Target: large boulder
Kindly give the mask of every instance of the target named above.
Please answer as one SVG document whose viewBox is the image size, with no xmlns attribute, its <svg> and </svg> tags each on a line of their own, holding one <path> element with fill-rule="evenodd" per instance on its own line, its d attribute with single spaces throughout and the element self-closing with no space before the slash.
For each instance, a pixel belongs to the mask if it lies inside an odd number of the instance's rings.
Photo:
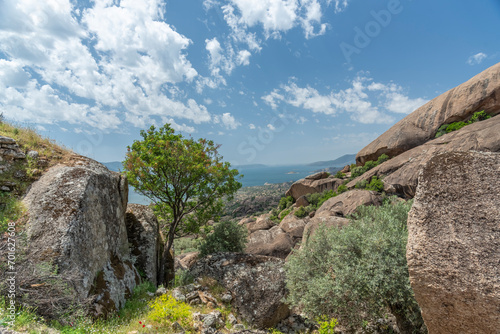
<svg viewBox="0 0 500 334">
<path fill-rule="evenodd" d="M 271 228 L 275 225 L 270 218 L 270 214 L 265 214 L 258 217 L 257 217 L 255 221 L 250 221 L 250 222 L 246 224 L 247 229 L 250 234 L 256 231 L 261 230 L 267 230 Z"/>
<path fill-rule="evenodd" d="M 422 310 L 423 317 L 430 333 L 498 333 L 500 326 L 500 160 L 500 154 L 472 152 L 450 152 L 434 155 L 425 165 L 420 174 L 415 200 L 408 218 L 408 233 L 407 256 L 410 280 L 416 299 Z"/>
<path fill-rule="evenodd" d="M 152 209 L 148 206 L 137 204 L 128 204 L 125 219 L 129 244 L 131 248 L 132 261 L 134 265 L 144 277 L 146 279 L 157 286 L 161 258 L 162 242 L 161 236 L 159 230 L 159 223 Z"/>
<path fill-rule="evenodd" d="M 433 99 L 413 112 L 397 123 L 367 146 L 357 153 L 356 162 L 361 165 L 370 160 L 376 160 L 380 155 L 385 154 L 393 157 L 433 139 L 438 129 L 441 125 L 469 119 L 474 112 L 485 110 L 488 114 L 493 115 L 500 113 L 500 62 L 484 71 L 462 84 Z"/>
<path fill-rule="evenodd" d="M 369 181 L 374 175 L 384 179 L 383 180 L 386 193 L 396 194 L 410 198 L 414 196 L 418 181 L 418 174 L 422 166 L 435 154 L 440 152 L 455 151 L 468 151 L 470 150 L 492 152 L 500 152 L 500 115 L 489 119 L 466 126 L 461 129 L 439 137 L 419 146 L 405 152 L 385 162 L 360 176 L 346 185 L 351 189 L 355 187 L 356 183 L 363 180 Z"/>
<path fill-rule="evenodd" d="M 270 257 L 245 254 L 225 253 L 218 253 L 206 257 L 198 261 L 189 272 L 195 277 L 207 276 L 214 279 L 231 293 L 233 297 L 231 304 L 234 310 L 236 310 L 240 318 L 258 328 L 263 329 L 271 328 L 289 315 L 289 310 L 283 300 L 287 293 L 285 281 L 285 273 L 283 268 L 284 260 Z"/>
<path fill-rule="evenodd" d="M 290 235 L 289 235 L 278 226 L 275 226 L 268 230 L 259 230 L 252 233 L 248 236 L 248 241 L 246 246 L 245 253 L 259 255 L 263 255 L 281 258 L 286 258 L 293 248 L 295 243 Z"/>
<path fill-rule="evenodd" d="M 311 219 L 307 225 L 305 226 L 302 239 L 303 241 L 302 245 L 306 244 L 310 238 L 314 235 L 317 230 L 322 227 L 327 228 L 331 228 L 333 227 L 340 228 L 350 223 L 350 220 L 347 218 L 336 216 L 323 216 L 319 217 L 315 216 L 315 217 Z"/>
<path fill-rule="evenodd" d="M 328 173 L 322 172 L 323 173 L 318 173 L 299 180 L 294 183 L 286 192 L 286 196 L 292 196 L 294 200 L 298 200 L 302 196 L 312 193 L 319 193 L 327 190 L 331 190 L 335 191 L 342 183 L 344 181 L 333 176 L 328 176 Z"/>
<path fill-rule="evenodd" d="M 309 220 L 309 217 L 303 218 L 299 218 L 292 213 L 290 213 L 282 220 L 279 226 L 282 230 L 290 236 L 294 240 L 301 239 L 303 234 L 304 229 L 307 224 Z"/>
<path fill-rule="evenodd" d="M 362 205 L 382 205 L 382 199 L 380 194 L 373 191 L 355 189 L 331 198 L 324 202 L 316 212 L 314 218 L 334 216 L 341 216 L 343 217 L 355 213 L 358 207 Z"/>
<path fill-rule="evenodd" d="M 128 189 L 126 179 L 118 173 L 111 172 L 97 161 L 75 155 L 66 165 L 58 165 L 49 169 L 38 181 L 33 184 L 23 201 L 28 210 L 29 216 L 27 224 L 27 257 L 35 268 L 52 266 L 57 274 L 57 279 L 65 284 L 67 289 L 74 290 L 77 303 L 83 304 L 91 298 L 96 315 L 104 314 L 115 311 L 124 305 L 126 297 L 130 295 L 134 287 L 140 283 L 140 278 L 131 261 L 124 218 L 127 205 Z M 39 287 L 50 286 L 54 280 L 53 276 L 50 281 L 40 283 Z M 51 307 L 39 305 L 39 312 L 44 312 Z M 35 271 L 27 275 L 35 275 Z M 26 281 L 30 281 L 30 277 L 26 277 Z M 55 302 L 47 298 L 49 303 Z"/>
</svg>

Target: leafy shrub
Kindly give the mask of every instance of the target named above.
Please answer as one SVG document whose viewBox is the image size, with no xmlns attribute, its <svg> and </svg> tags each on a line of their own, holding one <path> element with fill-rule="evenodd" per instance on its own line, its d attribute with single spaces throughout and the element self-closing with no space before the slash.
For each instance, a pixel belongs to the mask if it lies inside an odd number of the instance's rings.
<svg viewBox="0 0 500 334">
<path fill-rule="evenodd" d="M 288 197 L 283 197 L 280 199 L 278 207 L 280 211 L 289 208 L 292 204 L 293 206 L 294 200 L 292 196 L 286 196 Z"/>
<path fill-rule="evenodd" d="M 471 124 L 476 122 L 485 120 L 491 118 L 491 116 L 487 114 L 483 109 L 482 111 L 476 112 L 473 115 L 469 121 L 468 124 Z"/>
<path fill-rule="evenodd" d="M 197 251 L 200 243 L 200 239 L 193 238 L 189 237 L 185 237 L 174 240 L 174 248 L 177 256 L 178 255 L 190 252 Z"/>
<path fill-rule="evenodd" d="M 335 328 L 338 324 L 338 320 L 335 318 L 330 319 L 332 320 L 326 320 L 328 319 L 318 321 L 319 325 L 319 329 L 318 330 L 319 334 L 334 334 L 335 332 Z"/>
<path fill-rule="evenodd" d="M 357 177 L 362 175 L 363 174 L 368 170 L 363 167 L 365 166 L 358 166 L 351 169 L 351 179 L 353 179 Z"/>
<path fill-rule="evenodd" d="M 405 253 L 408 235 L 406 227 L 407 215 L 412 203 L 408 202 L 387 203 L 379 207 L 360 207 L 358 213 L 346 227 L 328 229 L 321 227 L 300 250 L 294 251 L 285 265 L 289 295 L 286 300 L 293 306 L 298 306 L 312 318 L 324 316 L 338 318 L 344 324 L 352 329 L 361 327 L 363 323 L 376 321 L 389 310 L 395 315 L 401 333 L 420 333 L 423 323 L 419 308 L 410 285 Z M 304 284 L 305 276 L 308 283 Z"/>
<path fill-rule="evenodd" d="M 320 207 L 324 202 L 330 198 L 337 196 L 337 193 L 332 190 L 327 190 L 321 193 L 313 193 L 306 195 L 306 198 L 313 209 L 314 210 Z"/>
<path fill-rule="evenodd" d="M 376 161 L 368 161 L 363 165 L 365 166 L 356 166 L 352 168 L 351 169 L 351 175 L 350 180 L 351 180 L 359 176 L 360 176 L 369 170 L 379 165 L 388 160 L 389 160 L 389 156 L 385 154 L 381 154 Z"/>
<path fill-rule="evenodd" d="M 199 248 L 200 254 L 202 257 L 217 252 L 241 252 L 244 250 L 246 241 L 247 231 L 243 226 L 238 225 L 236 221 L 223 221 L 216 225 L 213 232 L 206 237 L 202 242 Z"/>
<path fill-rule="evenodd" d="M 185 326 L 189 324 L 191 316 L 191 307 L 187 304 L 183 302 L 177 301 L 170 294 L 165 294 L 159 297 L 158 297 L 149 303 L 151 310 L 147 317 L 150 319 L 156 321 L 160 323 L 169 322 L 173 322 L 177 321 Z"/>
<path fill-rule="evenodd" d="M 443 135 L 460 129 L 465 126 L 476 122 L 485 120 L 491 118 L 491 116 L 487 114 L 483 109 L 482 111 L 476 112 L 472 115 L 471 119 L 467 122 L 465 122 L 461 121 L 448 124 L 445 124 L 440 127 L 439 128 L 435 136 L 435 138 L 437 138 Z"/>
<path fill-rule="evenodd" d="M 377 176 L 373 176 L 370 182 L 366 187 L 367 190 L 377 191 L 378 192 L 382 192 L 384 189 L 384 184 Z"/>
<path fill-rule="evenodd" d="M 355 186 L 356 189 L 364 189 L 369 185 L 368 180 L 360 180 L 362 181 L 358 181 Z"/>
<path fill-rule="evenodd" d="M 13 196 L 7 193 L 0 192 L 0 234 L 7 231 L 8 225 L 9 222 L 18 220 L 22 214 L 23 210 L 23 206 L 20 200 L 17 199 Z"/>
<path fill-rule="evenodd" d="M 346 175 L 340 171 L 338 171 L 335 175 L 334 177 L 336 178 L 343 179 Z"/>
<path fill-rule="evenodd" d="M 190 270 L 184 270 L 180 269 L 182 270 L 177 270 L 175 275 L 174 284 L 175 287 L 184 286 L 190 284 L 194 282 L 194 276 L 188 271 Z"/>
<path fill-rule="evenodd" d="M 385 154 L 383 154 L 379 156 L 376 162 L 376 164 L 377 166 L 388 160 L 389 160 L 389 156 Z"/>
<path fill-rule="evenodd" d="M 307 216 L 308 216 L 309 212 L 303 207 L 301 207 L 297 209 L 294 213 L 295 216 L 299 218 L 303 218 Z"/>
<path fill-rule="evenodd" d="M 292 210 L 292 208 L 287 208 L 289 209 L 286 209 L 280 212 L 279 217 L 280 215 L 279 221 L 281 222 Z"/>
<path fill-rule="evenodd" d="M 344 192 L 348 191 L 348 190 L 347 186 L 343 184 L 344 185 L 339 186 L 337 189 L 337 193 L 340 194 Z"/>
</svg>

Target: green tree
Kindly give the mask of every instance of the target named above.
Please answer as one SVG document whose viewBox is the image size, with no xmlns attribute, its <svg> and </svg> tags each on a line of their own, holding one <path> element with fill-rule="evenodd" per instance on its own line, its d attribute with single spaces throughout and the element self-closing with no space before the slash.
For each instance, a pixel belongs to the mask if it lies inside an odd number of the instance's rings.
<svg viewBox="0 0 500 334">
<path fill-rule="evenodd" d="M 163 228 L 166 234 L 166 242 L 163 253 L 162 264 L 160 268 L 160 283 L 167 284 L 174 278 L 174 264 L 171 249 L 174 239 L 198 232 L 210 219 L 218 220 L 223 208 L 223 198 L 227 197 L 231 199 L 233 194 L 242 186 L 237 180 L 241 177 L 236 169 L 231 169 L 229 162 L 223 162 L 218 150 L 220 146 L 209 140 L 201 139 L 184 138 L 181 134 L 176 134 L 169 124 L 157 129 L 153 126 L 147 131 L 141 130 L 142 140 L 136 140 L 128 150 L 123 164 L 128 181 L 135 189 L 153 202 L 155 212 L 159 218 L 165 222 Z"/>
</svg>

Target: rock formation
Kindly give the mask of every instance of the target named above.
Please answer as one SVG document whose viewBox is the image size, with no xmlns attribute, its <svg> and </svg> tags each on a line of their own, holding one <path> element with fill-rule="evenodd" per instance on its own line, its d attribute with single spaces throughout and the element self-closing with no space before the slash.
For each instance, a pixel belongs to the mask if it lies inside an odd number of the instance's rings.
<svg viewBox="0 0 500 334">
<path fill-rule="evenodd" d="M 414 196 L 418 181 L 418 173 L 422 166 L 436 153 L 451 151 L 455 152 L 473 150 L 477 151 L 496 152 L 500 152 L 500 115 L 489 119 L 466 126 L 459 130 L 447 134 L 435 139 L 429 141 L 424 144 L 407 151 L 393 158 L 370 170 L 347 184 L 347 188 L 353 189 L 357 182 L 364 180 L 370 180 L 373 175 L 383 179 L 386 192 L 410 198 Z"/>
<path fill-rule="evenodd" d="M 500 154 L 472 152 L 449 152 L 435 155 L 427 161 L 420 174 L 414 204 L 409 214 L 408 225 L 409 235 L 407 249 L 407 257 L 411 284 L 429 332 L 434 334 L 447 333 L 499 333 L 500 324 Z"/>
<path fill-rule="evenodd" d="M 286 193 L 286 196 L 292 196 L 296 200 L 305 195 L 312 193 L 322 192 L 327 190 L 331 190 L 335 191 L 342 183 L 342 180 L 328 174 L 329 173 L 321 172 L 297 181 L 292 185 Z"/>
<path fill-rule="evenodd" d="M 258 328 L 265 329 L 272 327 L 289 315 L 289 310 L 282 300 L 286 296 L 285 277 L 283 266 L 284 261 L 280 259 L 246 254 L 218 253 L 206 257 L 198 261 L 190 271 L 195 277 L 207 276 L 214 279 L 232 294 L 233 298 L 231 304 L 244 320 Z"/>
<path fill-rule="evenodd" d="M 93 160 L 75 155 L 72 160 L 65 165 L 58 165 L 49 169 L 38 181 L 34 183 L 24 199 L 29 215 L 27 235 L 28 257 L 35 266 L 43 264 L 55 267 L 59 278 L 67 282 L 75 290 L 78 303 L 82 303 L 91 297 L 96 315 L 109 313 L 122 307 L 135 286 L 140 283 L 140 278 L 131 261 L 124 218 L 127 205 L 128 188 L 126 180 L 118 173 L 110 172 L 107 168 Z"/>
<path fill-rule="evenodd" d="M 359 152 L 355 158 L 358 165 L 370 160 L 376 160 L 380 155 L 385 153 L 390 157 L 394 157 L 402 153 L 433 139 L 438 129 L 441 125 L 469 119 L 474 112 L 484 110 L 492 116 L 500 113 L 500 62 L 458 86 L 435 98 L 419 108 L 393 126 L 387 131 Z"/>
<path fill-rule="evenodd" d="M 158 281 L 158 270 L 160 266 L 161 254 L 163 245 L 159 231 L 159 223 L 152 209 L 148 206 L 137 204 L 128 204 L 125 219 L 126 223 L 128 240 L 131 247 L 132 262 L 139 272 L 144 275 L 146 279 L 156 285 Z"/>
<path fill-rule="evenodd" d="M 382 203 L 381 195 L 373 191 L 355 189 L 331 198 L 324 202 L 320 208 L 316 212 L 315 217 L 341 216 L 342 217 L 355 213 L 357 208 L 362 205 L 381 205 Z"/>
</svg>

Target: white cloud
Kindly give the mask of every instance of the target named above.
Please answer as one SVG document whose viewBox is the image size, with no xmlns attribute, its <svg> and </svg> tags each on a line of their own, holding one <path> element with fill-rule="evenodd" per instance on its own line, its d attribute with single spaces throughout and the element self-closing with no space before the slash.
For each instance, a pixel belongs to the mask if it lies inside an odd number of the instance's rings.
<svg viewBox="0 0 500 334">
<path fill-rule="evenodd" d="M 253 130 L 257 128 L 256 127 L 254 124 L 251 123 L 247 126 L 249 126 L 249 129 Z"/>
<path fill-rule="evenodd" d="M 193 100 L 181 101 L 177 98 L 184 95 L 174 86 L 181 82 L 192 82 L 198 74 L 186 57 L 186 50 L 192 41 L 177 32 L 163 20 L 164 2 L 157 0 L 123 0 L 116 2 L 105 0 L 97 0 L 90 3 L 91 7 L 78 12 L 69 0 L 38 1 L 24 0 L 4 0 L 0 14 L 0 49 L 8 58 L 0 61 L 0 105 L 8 114 L 10 118 L 48 124 L 66 122 L 72 124 L 84 124 L 104 130 L 116 129 L 124 122 L 143 127 L 165 118 L 178 120 L 182 119 L 197 124 L 211 121 L 211 116 L 206 107 Z M 191 130 L 189 126 L 183 128 Z"/>
<path fill-rule="evenodd" d="M 276 130 L 275 126 L 274 126 L 271 124 L 267 124 L 267 129 L 268 127 L 271 131 L 275 131 Z"/>
<path fill-rule="evenodd" d="M 223 115 L 222 113 L 221 120 L 222 122 L 227 129 L 231 129 L 233 130 L 237 128 L 237 127 L 241 125 L 240 123 L 236 121 L 234 117 L 229 113 L 224 113 Z"/>
<path fill-rule="evenodd" d="M 250 63 L 249 59 L 251 55 L 251 53 L 247 50 L 242 50 L 238 52 L 238 54 L 237 61 L 238 65 L 242 65 L 246 66 Z"/>
<path fill-rule="evenodd" d="M 468 58 L 467 63 L 470 65 L 476 65 L 480 64 L 483 60 L 487 58 L 487 55 L 484 53 L 480 52 Z"/>
<path fill-rule="evenodd" d="M 354 79 L 351 83 L 351 87 L 336 92 L 332 91 L 326 94 L 322 94 L 317 90 L 309 86 L 303 87 L 298 86 L 295 78 L 291 78 L 288 83 L 280 86 L 280 89 L 275 89 L 270 93 L 261 98 L 274 109 L 277 109 L 280 103 L 284 103 L 316 113 L 322 113 L 328 115 L 335 115 L 342 112 L 348 112 L 353 120 L 363 123 L 391 123 L 395 119 L 386 112 L 401 113 L 408 114 L 428 101 L 421 98 L 412 99 L 402 93 L 403 88 L 393 83 L 388 84 L 378 83 L 367 77 L 359 76 Z M 299 121 L 305 122 L 299 118 Z"/>
</svg>

